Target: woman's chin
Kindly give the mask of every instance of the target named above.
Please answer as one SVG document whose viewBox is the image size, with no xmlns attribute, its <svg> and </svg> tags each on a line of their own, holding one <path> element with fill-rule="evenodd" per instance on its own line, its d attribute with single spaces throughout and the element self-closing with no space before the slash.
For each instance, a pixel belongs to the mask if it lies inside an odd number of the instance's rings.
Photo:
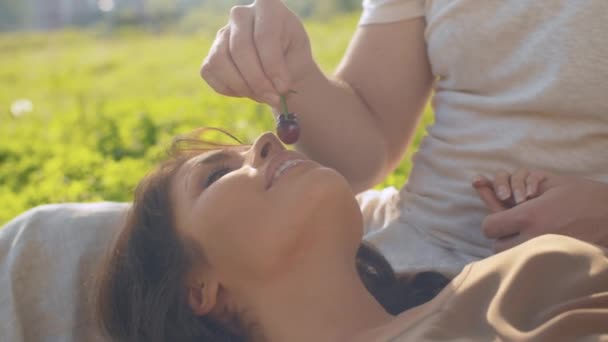
<svg viewBox="0 0 608 342">
<path fill-rule="evenodd" d="M 296 177 L 286 178 L 282 184 L 277 183 L 275 202 L 275 214 L 272 218 L 274 224 L 264 226 L 277 228 L 269 230 L 264 240 L 276 242 L 273 252 L 265 251 L 266 264 L 264 268 L 268 274 L 279 274 L 285 269 L 291 269 L 295 263 L 310 257 L 312 251 L 326 251 L 333 251 L 339 254 L 350 252 L 354 253 L 360 244 L 362 232 L 354 227 L 362 227 L 362 218 L 358 204 L 345 178 L 331 168 L 319 167 L 304 171 Z"/>
<path fill-rule="evenodd" d="M 270 189 L 274 190 L 272 202 L 276 212 L 281 216 L 285 217 L 286 223 L 301 223 L 307 227 L 315 226 L 340 225 L 345 223 L 356 224 L 360 218 L 361 212 L 353 192 L 345 178 L 333 169 L 319 166 L 303 170 L 297 174 L 295 172 L 276 184 L 276 189 Z"/>
<path fill-rule="evenodd" d="M 327 218 L 329 216 L 333 216 L 335 220 L 348 220 L 355 215 L 360 215 L 360 209 L 353 192 L 349 184 L 343 176 L 333 169 L 329 168 L 321 167 L 311 171 L 303 178 L 298 190 L 293 193 L 299 193 L 301 199 L 306 203 L 302 203 L 303 211 L 308 213 L 308 215 Z"/>
<path fill-rule="evenodd" d="M 321 201 L 328 200 L 347 200 L 351 197 L 354 201 L 354 194 L 348 182 L 342 175 L 332 168 L 322 167 L 317 167 L 302 175 L 302 177 L 299 185 L 303 197 L 312 199 L 314 198 Z"/>
</svg>

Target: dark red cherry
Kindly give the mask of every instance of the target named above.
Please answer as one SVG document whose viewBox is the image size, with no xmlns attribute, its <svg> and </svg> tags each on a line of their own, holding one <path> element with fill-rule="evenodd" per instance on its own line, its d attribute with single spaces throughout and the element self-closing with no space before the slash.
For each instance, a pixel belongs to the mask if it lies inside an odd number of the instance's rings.
<svg viewBox="0 0 608 342">
<path fill-rule="evenodd" d="M 283 143 L 288 144 L 292 144 L 296 143 L 299 137 L 300 133 L 300 127 L 297 121 L 296 115 L 292 113 L 286 114 L 280 114 L 277 121 L 276 128 L 277 134 Z"/>
<path fill-rule="evenodd" d="M 281 105 L 282 110 L 277 120 L 276 127 L 277 134 L 283 143 L 288 144 L 292 144 L 296 143 L 299 137 L 300 133 L 300 127 L 298 123 L 296 114 L 289 112 L 286 99 L 287 95 L 291 93 L 295 93 L 295 90 L 291 90 L 286 94 L 280 95 Z"/>
</svg>

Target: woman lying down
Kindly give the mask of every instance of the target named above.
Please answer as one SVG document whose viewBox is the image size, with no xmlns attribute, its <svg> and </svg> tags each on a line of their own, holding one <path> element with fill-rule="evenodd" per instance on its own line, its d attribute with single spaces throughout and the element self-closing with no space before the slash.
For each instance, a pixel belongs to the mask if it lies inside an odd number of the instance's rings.
<svg viewBox="0 0 608 342">
<path fill-rule="evenodd" d="M 608 340 L 608 261 L 606 250 L 565 236 L 545 235 L 479 262 L 470 264 L 448 284 L 438 274 L 426 273 L 413 278 L 396 278 L 385 259 L 362 241 L 363 224 L 359 206 L 345 179 L 332 169 L 326 168 L 296 152 L 285 150 L 274 135 L 268 133 L 259 137 L 253 145 L 212 149 L 202 147 L 202 141 L 187 139 L 176 142 L 172 157 L 140 183 L 125 227 L 118 239 L 102 279 L 98 303 L 100 323 L 115 341 L 290 341 L 346 341 L 350 342 L 471 340 L 478 341 L 585 341 Z"/>
</svg>

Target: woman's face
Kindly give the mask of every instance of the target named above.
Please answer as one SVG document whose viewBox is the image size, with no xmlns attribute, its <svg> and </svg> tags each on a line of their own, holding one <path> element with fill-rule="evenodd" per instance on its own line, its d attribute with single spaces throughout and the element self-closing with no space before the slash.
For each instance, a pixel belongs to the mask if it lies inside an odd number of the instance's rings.
<svg viewBox="0 0 608 342">
<path fill-rule="evenodd" d="M 361 240 L 361 215 L 353 194 L 346 180 L 334 170 L 320 165 L 297 152 L 286 150 L 274 134 L 266 133 L 259 137 L 252 147 L 239 147 L 218 151 L 207 152 L 192 158 L 180 167 L 172 181 L 171 193 L 177 229 L 180 235 L 197 243 L 204 250 L 206 264 L 220 274 L 223 281 L 234 284 L 268 280 L 293 268 L 298 259 L 320 248 L 332 247 L 339 253 L 352 253 L 353 259 Z"/>
</svg>

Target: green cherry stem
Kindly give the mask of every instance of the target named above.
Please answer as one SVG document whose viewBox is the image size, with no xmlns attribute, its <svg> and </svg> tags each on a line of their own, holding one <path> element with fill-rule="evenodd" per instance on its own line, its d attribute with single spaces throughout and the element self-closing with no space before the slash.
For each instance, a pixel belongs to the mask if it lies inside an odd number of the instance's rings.
<svg viewBox="0 0 608 342">
<path fill-rule="evenodd" d="M 287 95 L 280 95 L 280 98 L 282 110 L 283 113 L 286 117 L 289 114 L 287 105 L 286 96 Z"/>
<path fill-rule="evenodd" d="M 291 90 L 285 94 L 280 95 L 281 104 L 283 113 L 280 114 L 277 120 L 276 127 L 276 131 L 277 135 L 281 141 L 285 144 L 292 144 L 296 143 L 299 137 L 300 132 L 300 128 L 298 123 L 296 119 L 296 115 L 289 112 L 286 99 L 289 93 L 296 92 Z"/>
<path fill-rule="evenodd" d="M 292 93 L 298 93 L 294 90 L 291 90 L 291 89 L 286 92 L 288 93 L 282 94 L 280 95 L 280 99 L 282 111 L 286 118 L 293 116 L 289 113 L 289 112 L 287 104 L 287 96 Z"/>
</svg>

